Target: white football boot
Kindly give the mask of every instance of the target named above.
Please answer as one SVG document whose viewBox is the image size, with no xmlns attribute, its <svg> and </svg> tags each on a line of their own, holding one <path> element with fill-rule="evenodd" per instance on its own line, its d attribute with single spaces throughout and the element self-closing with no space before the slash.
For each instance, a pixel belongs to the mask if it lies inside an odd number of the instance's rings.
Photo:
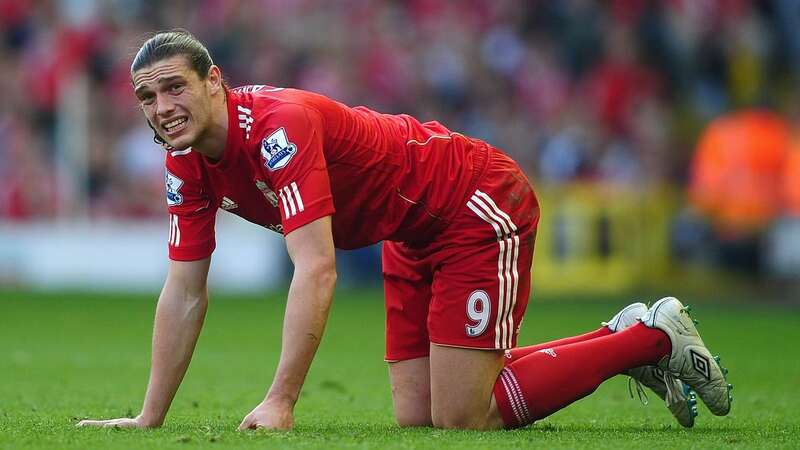
<svg viewBox="0 0 800 450">
<path fill-rule="evenodd" d="M 669 336 L 672 346 L 671 356 L 665 356 L 659 363 L 659 367 L 666 373 L 670 373 L 682 381 L 697 393 L 713 414 L 724 417 L 730 410 L 732 398 L 730 392 L 733 386 L 728 384 L 725 377 L 726 370 L 719 365 L 719 358 L 712 355 L 703 342 L 686 307 L 675 297 L 666 297 L 656 302 L 641 319 L 646 326 L 662 330 Z"/>
<path fill-rule="evenodd" d="M 697 402 L 695 393 L 686 385 L 669 373 L 662 370 L 656 366 L 643 366 L 627 370 L 628 375 L 636 382 L 636 389 L 640 399 L 646 406 L 647 398 L 642 390 L 641 385 L 648 387 L 660 397 L 681 426 L 688 428 L 694 426 L 694 420 L 697 415 Z M 648 307 L 643 303 L 638 302 L 627 306 L 607 322 L 601 323 L 613 332 L 622 330 L 637 323 L 648 311 Z M 629 383 L 629 391 L 633 397 L 633 393 Z"/>
</svg>

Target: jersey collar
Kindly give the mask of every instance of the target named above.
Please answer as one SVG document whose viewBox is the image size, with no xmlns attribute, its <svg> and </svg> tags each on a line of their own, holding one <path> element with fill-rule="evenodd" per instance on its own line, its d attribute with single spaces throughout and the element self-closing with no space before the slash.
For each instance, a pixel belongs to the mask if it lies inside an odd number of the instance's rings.
<svg viewBox="0 0 800 450">
<path fill-rule="evenodd" d="M 238 113 L 238 106 L 242 103 L 238 95 L 230 90 L 226 89 L 226 101 L 228 116 L 228 129 L 225 147 L 221 158 L 217 161 L 211 161 L 204 156 L 203 158 L 206 165 L 217 170 L 224 170 L 228 168 L 235 159 L 241 145 L 244 141 L 243 129 L 239 126 Z"/>
</svg>

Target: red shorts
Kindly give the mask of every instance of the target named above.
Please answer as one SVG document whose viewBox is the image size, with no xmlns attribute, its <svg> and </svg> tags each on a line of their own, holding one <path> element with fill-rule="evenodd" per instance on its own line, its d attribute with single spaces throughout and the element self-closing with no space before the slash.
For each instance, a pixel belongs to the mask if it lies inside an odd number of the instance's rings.
<svg viewBox="0 0 800 450">
<path fill-rule="evenodd" d="M 386 361 L 399 361 L 429 356 L 430 343 L 449 346 L 483 349 L 508 349 L 514 347 L 529 297 L 534 242 L 539 216 L 539 205 L 530 183 L 514 161 L 501 153 L 493 151 L 491 160 L 484 176 L 449 225 L 429 245 L 413 248 L 399 242 L 383 242 L 383 266 L 386 313 Z"/>
</svg>

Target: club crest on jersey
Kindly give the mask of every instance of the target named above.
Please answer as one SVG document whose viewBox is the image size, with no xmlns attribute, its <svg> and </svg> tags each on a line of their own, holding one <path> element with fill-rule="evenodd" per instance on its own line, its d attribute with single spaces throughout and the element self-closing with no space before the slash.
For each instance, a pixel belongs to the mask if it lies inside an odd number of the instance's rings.
<svg viewBox="0 0 800 450">
<path fill-rule="evenodd" d="M 179 205 L 183 203 L 183 197 L 179 192 L 181 187 L 184 183 L 184 181 L 178 177 L 172 174 L 168 171 L 166 171 L 165 181 L 166 187 L 166 198 L 168 206 L 175 206 Z"/>
<path fill-rule="evenodd" d="M 284 128 L 281 127 L 266 138 L 263 139 L 261 153 L 265 161 L 265 166 L 272 171 L 285 167 L 297 151 L 297 147 L 293 143 L 289 142 Z"/>
</svg>

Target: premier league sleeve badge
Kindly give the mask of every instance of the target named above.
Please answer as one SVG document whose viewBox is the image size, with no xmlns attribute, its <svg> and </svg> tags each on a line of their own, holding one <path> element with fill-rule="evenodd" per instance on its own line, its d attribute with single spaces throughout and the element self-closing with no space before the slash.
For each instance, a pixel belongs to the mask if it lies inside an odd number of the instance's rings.
<svg viewBox="0 0 800 450">
<path fill-rule="evenodd" d="M 261 154 L 264 159 L 264 164 L 271 172 L 285 167 L 291 159 L 297 152 L 297 147 L 293 143 L 289 142 L 285 129 L 282 127 L 263 139 L 262 143 Z"/>
</svg>

